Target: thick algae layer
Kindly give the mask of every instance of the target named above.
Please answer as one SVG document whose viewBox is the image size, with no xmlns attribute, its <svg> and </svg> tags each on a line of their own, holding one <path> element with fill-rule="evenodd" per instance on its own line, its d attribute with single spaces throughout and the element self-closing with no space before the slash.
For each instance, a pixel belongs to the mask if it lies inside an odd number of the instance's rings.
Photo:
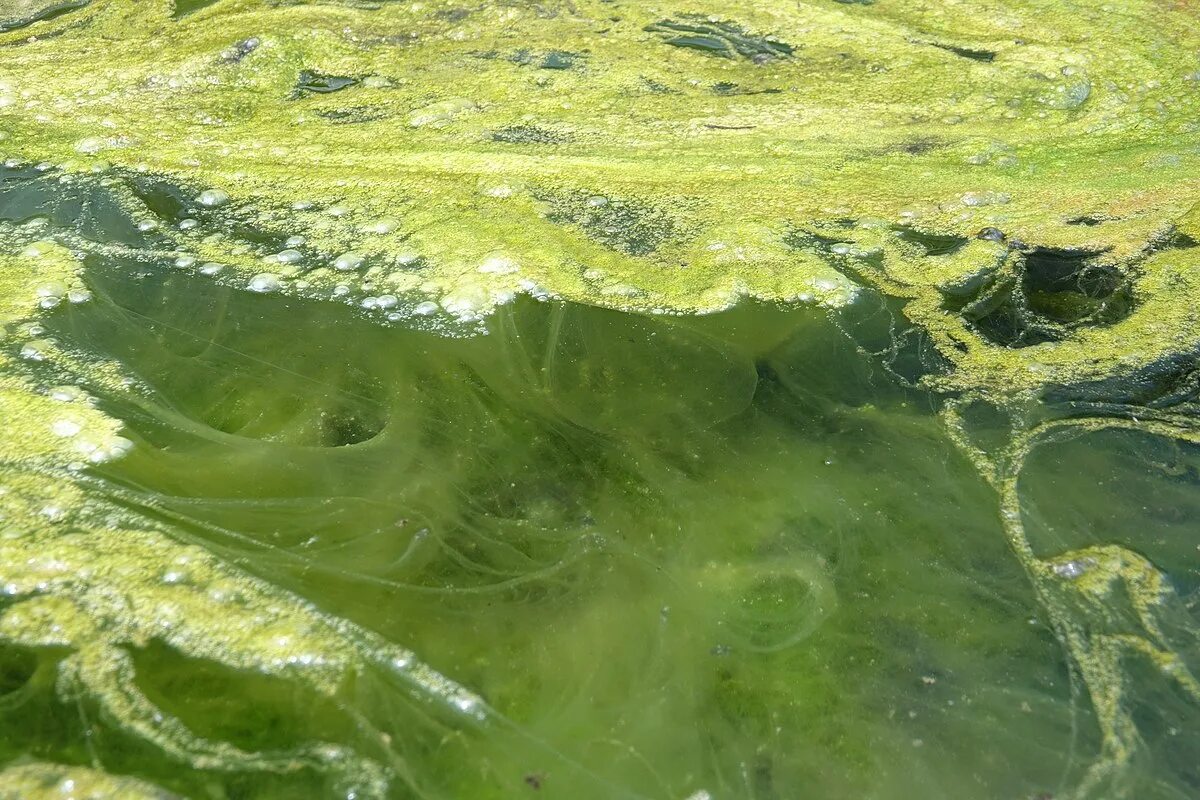
<svg viewBox="0 0 1200 800">
<path fill-rule="evenodd" d="M 77 208 L 100 217 L 121 207 L 146 243 L 178 252 L 185 265 L 255 289 L 341 298 L 388 319 L 437 314 L 470 321 L 521 292 L 641 310 L 702 311 L 723 308 L 744 296 L 845 303 L 856 290 L 851 275 L 906 297 L 948 358 L 972 366 L 970 382 L 1025 386 L 1098 375 L 1161 356 L 1163 342 L 1194 341 L 1191 309 L 1174 301 L 1189 291 L 1196 168 L 1194 14 L 1176 3 L 873 3 L 723 4 L 720 9 L 600 3 L 462 8 L 434 3 L 172 3 L 108 0 L 83 4 L 18 4 L 6 16 L 24 20 L 40 8 L 47 18 L 4 33 L 0 86 L 0 132 L 9 155 L 21 162 L 108 175 L 104 202 L 77 187 Z M 1086 275 L 1043 262 L 1067 254 Z"/>
<path fill-rule="evenodd" d="M 1194 502 L 1196 175 L 1194 13 L 1184 4 L 818 2 L 695 6 L 199 2 L 0 3 L 0 172 L 4 554 L 1 790 L 58 792 L 66 779 L 102 798 L 166 791 L 190 797 L 965 797 L 1188 798 L 1197 792 L 1196 557 L 1185 510 Z M 726 309 L 743 297 L 825 306 L 787 312 L 754 303 L 698 320 L 675 315 Z"/>
</svg>

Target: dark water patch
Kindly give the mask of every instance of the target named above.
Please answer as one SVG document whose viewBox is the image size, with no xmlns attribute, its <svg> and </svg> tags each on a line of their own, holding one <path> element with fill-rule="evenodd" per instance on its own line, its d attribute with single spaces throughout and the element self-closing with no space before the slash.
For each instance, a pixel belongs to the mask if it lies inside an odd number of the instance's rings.
<svg viewBox="0 0 1200 800">
<path fill-rule="evenodd" d="M 291 99 L 297 99 L 316 94 L 329 94 L 347 89 L 358 85 L 361 81 L 356 77 L 332 75 L 306 69 L 300 71 L 294 88 L 291 95 Z"/>
<path fill-rule="evenodd" d="M 748 88 L 732 82 L 720 82 L 712 85 L 712 90 L 714 94 L 725 96 L 750 96 L 766 94 L 779 94 L 782 90 L 775 88 Z"/>
<path fill-rule="evenodd" d="M 145 246 L 147 238 L 111 190 L 96 179 L 84 176 L 63 176 L 54 171 L 27 167 L 0 170 L 0 220 L 19 224 L 37 218 L 45 219 L 55 226 L 73 229 L 94 241 L 131 243 L 135 246 Z"/>
<path fill-rule="evenodd" d="M 922 42 L 924 44 L 953 53 L 953 54 L 969 60 L 986 63 L 993 62 L 997 54 L 993 51 L 973 48 L 937 42 Z"/>
<path fill-rule="evenodd" d="M 1188 351 L 1170 355 L 1124 375 L 1072 386 L 1049 387 L 1044 393 L 1047 403 L 1087 407 L 1091 405 L 1104 405 L 1121 416 L 1136 416 L 1142 409 L 1148 412 L 1179 409 L 1190 414 L 1195 412 L 1194 406 L 1200 402 L 1200 352 Z"/>
<path fill-rule="evenodd" d="M 0 33 L 22 28 L 40 21 L 49 20 L 86 7 L 91 0 L 32 0 L 0 7 Z"/>
<path fill-rule="evenodd" d="M 583 60 L 582 54 L 565 51 L 551 51 L 540 60 L 537 65 L 540 69 L 553 70 L 564 70 L 569 69 L 575 66 Z"/>
<path fill-rule="evenodd" d="M 129 179 L 130 188 L 140 201 L 156 216 L 165 221 L 177 221 L 195 212 L 194 199 L 198 192 L 162 178 L 151 176 L 134 176 Z"/>
<path fill-rule="evenodd" d="M 1133 277 L 1115 266 L 1096 262 L 1097 252 L 1035 248 L 1023 255 L 1017 263 L 1015 276 L 1001 271 L 982 273 L 970 285 L 975 292 L 947 292 L 946 308 L 958 312 L 982 335 L 993 343 L 1013 347 L 1023 347 L 1062 339 L 1073 328 L 1084 326 L 1110 326 L 1128 317 L 1136 306 Z"/>
<path fill-rule="evenodd" d="M 385 119 L 390 115 L 386 111 L 377 107 L 367 106 L 352 107 L 317 111 L 315 115 L 333 124 L 343 125 L 348 124 L 363 124 Z"/>
<path fill-rule="evenodd" d="M 203 9 L 213 5 L 219 0 L 174 0 L 174 18 L 178 20 Z"/>
<path fill-rule="evenodd" d="M 698 15 L 685 15 L 678 19 L 668 19 L 646 26 L 645 31 L 662 34 L 666 44 L 681 48 L 696 50 L 705 54 L 729 59 L 742 58 L 759 61 L 791 57 L 795 47 L 772 37 L 752 34 L 736 23 L 725 21 L 712 21 Z"/>
<path fill-rule="evenodd" d="M 944 144 L 938 140 L 926 138 L 924 139 L 916 139 L 901 145 L 901 150 L 910 155 L 923 155 L 944 146 Z"/>
<path fill-rule="evenodd" d="M 1117 267 L 1093 263 L 1098 253 L 1038 248 L 1025 257 L 1021 286 L 1032 313 L 1057 323 L 1070 324 L 1086 320 L 1097 325 L 1110 325 L 1128 316 L 1134 305 L 1131 282 Z"/>
<path fill-rule="evenodd" d="M 14 695 L 24 689 L 34 678 L 38 670 L 40 661 L 39 655 L 31 648 L 7 645 L 0 647 L 0 706 L 11 704 L 14 700 Z"/>
<path fill-rule="evenodd" d="M 1047 556 L 1097 545 L 1120 545 L 1146 557 L 1169 576 L 1175 591 L 1184 598 L 1200 595 L 1200 564 L 1197 560 L 1194 521 L 1200 512 L 1200 445 L 1136 430 L 1115 429 L 1091 431 L 1081 428 L 1075 436 L 1045 442 L 1033 451 L 1022 474 L 1022 493 L 1031 543 L 1039 555 Z M 1177 644 L 1200 664 L 1200 654 L 1193 636 L 1187 632 Z M 1200 624 L 1200 610 L 1191 606 L 1191 625 Z"/>
<path fill-rule="evenodd" d="M 893 229 L 898 233 L 898 237 L 903 241 L 921 246 L 927 256 L 935 256 L 953 254 L 966 245 L 968 240 L 964 237 L 959 236 L 938 234 L 922 230 L 909 226 L 898 226 Z"/>
</svg>

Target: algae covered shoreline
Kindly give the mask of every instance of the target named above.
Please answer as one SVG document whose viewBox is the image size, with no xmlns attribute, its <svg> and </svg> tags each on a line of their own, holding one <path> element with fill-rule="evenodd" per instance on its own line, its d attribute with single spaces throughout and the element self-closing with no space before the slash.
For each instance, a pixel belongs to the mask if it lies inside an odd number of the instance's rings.
<svg viewBox="0 0 1200 800">
<path fill-rule="evenodd" d="M 0 410 L 0 796 L 182 797 L 1095 798 L 1187 798 L 1200 791 L 1197 660 L 1197 252 L 1196 14 L 1186 3 L 980 2 L 625 3 L 173 2 L 0 2 Z"/>
</svg>

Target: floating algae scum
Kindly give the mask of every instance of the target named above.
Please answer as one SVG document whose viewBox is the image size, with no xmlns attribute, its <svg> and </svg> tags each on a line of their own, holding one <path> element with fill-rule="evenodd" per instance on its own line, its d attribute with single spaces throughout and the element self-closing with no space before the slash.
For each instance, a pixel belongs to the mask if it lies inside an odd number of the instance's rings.
<svg viewBox="0 0 1200 800">
<path fill-rule="evenodd" d="M 1199 26 L 1188 2 L 814 0 L 784 3 L 404 3 L 381 0 L 0 0 L 0 412 L 0 797 L 197 798 L 1190 798 L 1200 793 L 1198 380 Z"/>
</svg>

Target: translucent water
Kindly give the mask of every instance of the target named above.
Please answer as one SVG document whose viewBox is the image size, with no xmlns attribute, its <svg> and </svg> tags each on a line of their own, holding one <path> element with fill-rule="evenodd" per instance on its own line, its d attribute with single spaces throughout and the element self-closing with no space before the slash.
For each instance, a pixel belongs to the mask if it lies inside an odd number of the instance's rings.
<svg viewBox="0 0 1200 800">
<path fill-rule="evenodd" d="M 160 709 L 203 737 L 267 751 L 327 741 L 404 767 L 390 795 L 627 797 L 1037 797 L 1070 788 L 1099 755 L 1100 729 L 1003 534 L 994 492 L 944 432 L 935 396 L 905 387 L 904 373 L 922 370 L 920 337 L 885 358 L 867 354 L 897 335 L 887 305 L 870 298 L 837 314 L 754 306 L 699 319 L 656 319 L 557 303 L 522 302 L 489 320 L 487 336 L 453 339 L 360 321 L 350 309 L 221 287 L 162 265 L 133 276 L 129 264 L 89 264 L 94 301 L 47 314 L 45 335 L 67 348 L 119 364 L 124 382 L 81 386 L 126 425 L 133 452 L 87 473 L 95 496 L 166 523 L 174 535 L 419 655 L 427 664 L 487 699 L 483 723 L 431 724 L 379 685 L 346 685 L 324 698 L 287 681 L 195 658 L 152 640 L 131 647 L 139 687 Z M 91 713 L 54 699 L 53 651 L 9 650 L 5 753 L 97 761 L 191 796 L 285 797 L 337 791 L 318 770 L 302 774 L 184 772 Z M 1075 519 L 1138 513 L 1134 498 L 1154 490 L 1175 525 L 1187 525 L 1183 502 L 1197 502 L 1184 452 L 1159 471 L 1125 460 L 1120 441 L 1099 434 L 1068 443 L 1084 452 L 1035 458 L 1029 468 L 1037 547 L 1049 554 L 1119 537 Z M 1198 565 L 1185 531 L 1158 530 L 1163 566 L 1186 582 Z M 1071 467 L 1067 479 L 1042 473 L 1063 461 L 1130 476 L 1129 493 Z M 1182 736 L 1195 712 L 1162 700 Z M 1169 776 L 1191 744 L 1157 753 Z M 163 565 L 162 582 L 187 581 L 186 572 Z"/>
</svg>

